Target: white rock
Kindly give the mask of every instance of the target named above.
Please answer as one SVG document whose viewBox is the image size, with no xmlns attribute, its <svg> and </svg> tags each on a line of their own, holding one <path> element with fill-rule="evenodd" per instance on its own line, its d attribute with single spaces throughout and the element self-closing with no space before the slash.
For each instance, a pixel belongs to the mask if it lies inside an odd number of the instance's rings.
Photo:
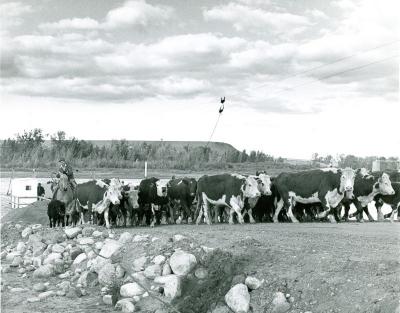
<svg viewBox="0 0 400 313">
<path fill-rule="evenodd" d="M 177 276 L 178 275 L 170 274 L 172 275 L 160 276 L 156 277 L 154 280 L 155 283 L 163 285 L 164 291 L 164 295 L 170 299 L 175 299 L 175 298 L 180 296 L 182 291 L 181 277 Z"/>
<path fill-rule="evenodd" d="M 149 237 L 149 235 L 136 235 L 133 239 L 132 241 L 135 242 L 140 242 L 147 241 Z"/>
<path fill-rule="evenodd" d="M 89 261 L 88 264 L 87 263 L 89 269 L 96 272 L 98 274 L 101 269 L 101 268 L 105 266 L 105 264 L 111 264 L 111 260 L 103 258 L 99 256 L 98 256 L 94 259 Z"/>
<path fill-rule="evenodd" d="M 43 292 L 38 295 L 38 298 L 42 300 L 55 295 L 55 292 L 52 290 L 44 292 Z"/>
<path fill-rule="evenodd" d="M 153 263 L 161 265 L 161 264 L 165 262 L 166 258 L 165 256 L 161 255 L 157 255 L 155 258 L 154 256 Z"/>
<path fill-rule="evenodd" d="M 173 236 L 173 241 L 176 242 L 186 239 L 186 237 L 182 235 L 178 234 L 177 234 Z"/>
<path fill-rule="evenodd" d="M 131 242 L 133 237 L 131 233 L 127 232 L 125 232 L 121 234 L 119 240 L 118 240 L 121 244 L 125 244 Z"/>
<path fill-rule="evenodd" d="M 96 238 L 101 237 L 102 237 L 102 232 L 95 230 L 92 234 L 92 236 Z"/>
<path fill-rule="evenodd" d="M 16 267 L 20 266 L 23 262 L 23 258 L 20 256 L 18 255 L 14 257 L 12 263 L 9 265 L 12 267 Z"/>
<path fill-rule="evenodd" d="M 42 225 L 40 224 L 35 224 L 31 226 L 33 231 L 34 231 L 38 230 L 42 228 Z"/>
<path fill-rule="evenodd" d="M 44 283 L 37 283 L 33 285 L 33 290 L 37 292 L 41 292 L 46 291 L 47 287 Z"/>
<path fill-rule="evenodd" d="M 170 265 L 167 263 L 165 263 L 163 267 L 162 274 L 162 276 L 164 276 L 172 274 L 172 271 Z"/>
<path fill-rule="evenodd" d="M 62 259 L 62 255 L 59 253 L 51 253 L 44 259 L 43 264 L 52 264 L 58 259 Z"/>
<path fill-rule="evenodd" d="M 276 292 L 274 295 L 274 297 L 271 304 L 273 313 L 282 313 L 286 312 L 290 310 L 290 305 L 287 301 L 285 295 L 281 292 Z"/>
<path fill-rule="evenodd" d="M 95 247 L 97 250 L 101 250 L 103 246 L 103 242 L 100 241 L 95 243 Z"/>
<path fill-rule="evenodd" d="M 52 246 L 52 252 L 55 253 L 60 253 L 60 254 L 64 253 L 65 249 L 62 245 L 58 244 L 56 244 Z"/>
<path fill-rule="evenodd" d="M 131 274 L 131 277 L 136 281 L 142 284 L 145 284 L 147 282 L 147 278 L 144 276 L 143 272 L 139 272 Z"/>
<path fill-rule="evenodd" d="M 112 305 L 112 295 L 104 295 L 103 298 L 103 303 L 107 304 L 108 305 Z"/>
<path fill-rule="evenodd" d="M 135 307 L 133 303 L 127 299 L 120 299 L 116 304 L 115 308 L 121 310 L 121 311 L 126 313 L 130 313 L 135 311 Z"/>
<path fill-rule="evenodd" d="M 32 234 L 32 228 L 30 227 L 26 227 L 21 233 L 22 238 L 26 238 L 27 237 L 31 234 Z"/>
<path fill-rule="evenodd" d="M 238 313 L 247 313 L 249 309 L 250 303 L 250 294 L 249 294 L 247 286 L 244 284 L 238 284 L 234 286 L 233 286 L 225 296 L 225 301 L 226 303 L 233 312 Z"/>
<path fill-rule="evenodd" d="M 249 289 L 254 290 L 258 289 L 262 284 L 262 282 L 256 278 L 254 277 L 249 276 L 247 277 L 246 278 L 245 283 Z"/>
<path fill-rule="evenodd" d="M 64 231 L 68 238 L 71 239 L 77 237 L 82 231 L 83 230 L 79 227 L 74 227 L 72 228 L 66 228 Z"/>
<path fill-rule="evenodd" d="M 70 277 L 71 276 L 70 272 L 66 272 L 57 276 L 61 279 L 65 279 Z"/>
<path fill-rule="evenodd" d="M 196 269 L 195 273 L 194 273 L 196 278 L 200 279 L 204 279 L 208 276 L 208 272 L 205 268 L 199 267 L 201 268 Z"/>
<path fill-rule="evenodd" d="M 114 255 L 115 255 L 119 252 L 122 247 L 122 246 L 119 242 L 115 240 L 110 239 L 105 241 L 103 246 L 99 254 L 101 256 L 109 259 Z"/>
<path fill-rule="evenodd" d="M 40 267 L 42 264 L 42 258 L 38 256 L 39 257 L 34 257 L 32 258 L 33 266 L 38 267 Z"/>
<path fill-rule="evenodd" d="M 121 286 L 120 291 L 120 295 L 123 297 L 129 298 L 130 297 L 138 296 L 142 295 L 145 291 L 140 285 L 134 282 L 132 283 L 128 283 Z"/>
<path fill-rule="evenodd" d="M 115 274 L 115 266 L 110 263 L 106 263 L 100 270 L 98 273 L 98 278 L 99 282 L 103 285 L 110 285 L 112 282 L 114 278 Z"/>
<path fill-rule="evenodd" d="M 197 263 L 196 257 L 192 254 L 180 250 L 176 250 L 178 251 L 174 252 L 170 259 L 169 263 L 171 267 L 173 273 L 179 275 L 183 276 L 188 274 L 189 273 L 193 270 Z"/>
<path fill-rule="evenodd" d="M 10 291 L 12 293 L 17 293 L 26 291 L 26 290 L 25 288 L 15 287 L 16 288 L 11 288 Z"/>
<path fill-rule="evenodd" d="M 36 297 L 30 297 L 32 298 L 28 298 L 27 301 L 29 303 L 39 302 L 40 300 L 40 298 Z"/>
<path fill-rule="evenodd" d="M 95 243 L 93 242 L 95 242 L 93 238 L 87 237 L 81 237 L 83 238 L 79 238 L 77 241 L 79 245 L 91 245 Z"/>
<path fill-rule="evenodd" d="M 161 275 L 161 266 L 157 264 L 155 264 L 147 267 L 144 272 L 145 277 L 149 279 L 154 279 L 156 277 Z"/>
<path fill-rule="evenodd" d="M 53 275 L 54 275 L 54 267 L 52 264 L 48 264 L 46 265 L 40 266 L 39 268 L 34 271 L 33 276 L 35 278 L 48 278 Z"/>
<path fill-rule="evenodd" d="M 84 253 L 82 253 L 78 255 L 73 262 L 74 265 L 77 265 L 81 263 L 87 259 L 87 255 Z"/>
<path fill-rule="evenodd" d="M 116 278 L 120 278 L 119 279 L 124 277 L 125 273 L 125 270 L 119 263 L 116 267 L 115 271 L 116 277 Z"/>
<path fill-rule="evenodd" d="M 133 263 L 132 267 L 133 271 L 139 271 L 143 270 L 145 265 L 147 261 L 147 257 L 145 256 L 141 256 L 143 257 L 138 258 L 133 261 Z"/>
<path fill-rule="evenodd" d="M 26 244 L 23 242 L 18 242 L 16 249 L 17 252 L 24 253 L 26 250 Z"/>
<path fill-rule="evenodd" d="M 8 253 L 6 257 L 6 261 L 11 262 L 12 262 L 15 257 L 18 256 L 19 256 L 20 258 L 21 254 L 20 252 L 12 252 Z"/>
</svg>

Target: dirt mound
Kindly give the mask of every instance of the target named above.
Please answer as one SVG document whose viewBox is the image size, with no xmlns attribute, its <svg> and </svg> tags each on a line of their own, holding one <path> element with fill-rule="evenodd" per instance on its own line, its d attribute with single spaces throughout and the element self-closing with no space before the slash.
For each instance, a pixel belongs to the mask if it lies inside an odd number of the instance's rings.
<svg viewBox="0 0 400 313">
<path fill-rule="evenodd" d="M 7 222 L 25 224 L 40 224 L 47 225 L 48 223 L 47 209 L 48 201 L 38 201 L 21 208 L 11 209 L 6 215 L 2 217 L 1 222 L 2 224 Z"/>
</svg>

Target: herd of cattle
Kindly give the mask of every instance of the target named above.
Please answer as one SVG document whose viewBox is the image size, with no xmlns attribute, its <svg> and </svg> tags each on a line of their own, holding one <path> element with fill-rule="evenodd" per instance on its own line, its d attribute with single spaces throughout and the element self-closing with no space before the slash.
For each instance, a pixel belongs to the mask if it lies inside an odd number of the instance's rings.
<svg viewBox="0 0 400 313">
<path fill-rule="evenodd" d="M 272 177 L 263 172 L 248 176 L 233 174 L 203 175 L 199 180 L 192 178 L 173 178 L 165 183 L 156 178 L 144 178 L 138 186 L 123 185 L 119 179 L 92 180 L 78 185 L 76 191 L 72 191 L 66 176 L 61 178 L 56 182 L 54 195 L 48 206 L 50 226 L 67 223 L 70 217 L 72 223 L 95 223 L 109 227 L 113 225 L 151 225 L 186 222 L 198 224 L 204 222 L 208 224 L 226 222 L 232 223 L 256 222 L 303 221 L 326 220 L 337 222 L 356 216 L 357 220 L 362 221 L 364 211 L 370 220 L 374 220 L 368 210 L 368 203 L 375 201 L 379 221 L 390 215 L 392 219 L 400 204 L 400 172 L 376 172 L 370 173 L 364 169 L 336 169 L 330 168 L 325 170 L 312 170 L 290 173 L 282 173 L 276 177 Z M 381 207 L 385 203 L 392 207 L 392 213 L 382 216 Z M 355 213 L 349 216 L 349 209 L 352 202 L 357 209 Z M 344 206 L 344 215 L 340 214 Z"/>
</svg>

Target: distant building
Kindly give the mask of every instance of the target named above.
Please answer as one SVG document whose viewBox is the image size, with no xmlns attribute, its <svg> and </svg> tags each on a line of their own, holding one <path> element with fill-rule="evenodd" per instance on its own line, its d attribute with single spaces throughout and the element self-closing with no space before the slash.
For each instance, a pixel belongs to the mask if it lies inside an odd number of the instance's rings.
<svg viewBox="0 0 400 313">
<path fill-rule="evenodd" d="M 400 170 L 400 163 L 399 161 L 389 160 L 374 160 L 372 164 L 372 170 L 373 172 L 378 171 L 396 171 Z"/>
</svg>

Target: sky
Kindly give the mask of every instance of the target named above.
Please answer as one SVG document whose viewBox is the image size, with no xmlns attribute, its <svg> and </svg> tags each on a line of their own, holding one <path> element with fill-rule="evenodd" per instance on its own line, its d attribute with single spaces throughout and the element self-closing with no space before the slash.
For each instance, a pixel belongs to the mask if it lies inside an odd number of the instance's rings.
<svg viewBox="0 0 400 313">
<path fill-rule="evenodd" d="M 226 142 L 241 150 L 259 150 L 271 155 L 289 158 L 310 158 L 315 151 L 321 155 L 353 154 L 359 156 L 400 156 L 399 51 L 399 21 L 400 2 L 395 0 L 336 0 L 328 1 L 306 0 L 291 1 L 287 0 L 168 1 L 154 0 L 113 1 L 103 0 L 69 1 L 55 0 L 31 0 L 14 2 L 0 1 L 1 22 L 0 35 L 1 69 L 0 138 L 8 138 L 24 131 L 39 128 L 50 135 L 60 130 L 80 139 L 177 140 L 208 141 L 217 120 L 221 97 L 226 96 L 225 107 L 211 141 Z"/>
</svg>

